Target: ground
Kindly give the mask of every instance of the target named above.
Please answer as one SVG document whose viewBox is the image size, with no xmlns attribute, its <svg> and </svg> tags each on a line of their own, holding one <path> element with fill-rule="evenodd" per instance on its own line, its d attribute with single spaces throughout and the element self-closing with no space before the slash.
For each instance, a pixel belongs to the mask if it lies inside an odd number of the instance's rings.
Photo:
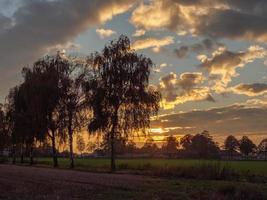
<svg viewBox="0 0 267 200">
<path fill-rule="evenodd" d="M 153 177 L 136 175 L 123 174 L 93 173 L 73 170 L 23 166 L 5 165 L 0 165 L 0 199 L 8 199 L 33 200 L 37 199 L 62 200 L 76 199 L 99 200 L 107 200 L 111 199 L 122 200 L 154 200 L 205 199 L 217 200 L 234 199 L 254 199 L 256 200 L 267 199 L 267 184 L 238 183 L 222 181 L 188 180 L 190 179 L 162 179 Z"/>
</svg>

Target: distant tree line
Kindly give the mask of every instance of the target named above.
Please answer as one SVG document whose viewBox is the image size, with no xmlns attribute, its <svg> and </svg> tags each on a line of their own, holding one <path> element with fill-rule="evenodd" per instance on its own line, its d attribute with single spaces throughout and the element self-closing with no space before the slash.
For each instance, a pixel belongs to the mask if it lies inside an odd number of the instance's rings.
<svg viewBox="0 0 267 200">
<path fill-rule="evenodd" d="M 58 145 L 68 142 L 69 148 L 70 167 L 74 168 L 73 143 L 73 135 L 78 133 L 85 129 L 91 134 L 98 134 L 106 141 L 110 149 L 111 165 L 111 170 L 115 170 L 116 142 L 120 138 L 127 138 L 134 132 L 144 133 L 148 130 L 150 122 L 150 117 L 157 114 L 161 97 L 160 93 L 153 88 L 149 86 L 149 80 L 150 72 L 154 65 L 150 59 L 142 55 L 137 54 L 130 46 L 130 40 L 125 36 L 121 36 L 117 41 L 113 41 L 106 45 L 101 52 L 97 52 L 85 58 L 75 57 L 68 57 L 59 52 L 56 56 L 47 56 L 37 61 L 30 67 L 26 67 L 22 69 L 23 82 L 19 85 L 11 89 L 7 98 L 5 105 L 1 105 L 0 120 L 0 151 L 7 148 L 11 150 L 13 159 L 12 163 L 16 163 L 19 154 L 20 162 L 24 162 L 24 156 L 30 157 L 30 164 L 34 163 L 34 150 L 43 145 L 48 144 L 52 146 L 52 154 L 54 167 L 58 167 Z M 81 139 L 79 146 L 83 150 L 83 146 Z"/>
<path fill-rule="evenodd" d="M 161 146 L 157 145 L 157 143 L 152 137 L 148 137 L 144 143 L 141 147 L 137 147 L 136 143 L 131 140 L 126 140 L 122 138 L 116 142 L 118 148 L 117 153 L 128 157 L 135 156 L 157 157 L 178 158 L 185 158 L 218 159 L 222 158 L 227 159 L 236 159 L 241 156 L 243 159 L 247 159 L 251 154 L 262 154 L 263 158 L 261 159 L 267 160 L 267 139 L 263 139 L 257 147 L 247 136 L 243 136 L 240 140 L 231 135 L 226 138 L 224 142 L 224 145 L 220 147 L 218 143 L 214 142 L 213 138 L 206 130 L 201 133 L 193 135 L 189 134 L 185 135 L 179 139 L 172 135 L 166 136 Z M 100 155 L 104 156 L 109 154 L 109 148 L 104 141 L 98 148 L 95 147 L 94 153 Z"/>
</svg>

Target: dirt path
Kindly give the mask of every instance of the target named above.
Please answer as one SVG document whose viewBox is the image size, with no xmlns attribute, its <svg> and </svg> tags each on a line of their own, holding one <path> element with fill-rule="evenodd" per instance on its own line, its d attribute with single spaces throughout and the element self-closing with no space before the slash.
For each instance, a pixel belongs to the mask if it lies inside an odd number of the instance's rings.
<svg viewBox="0 0 267 200">
<path fill-rule="evenodd" d="M 107 193 L 112 192 L 116 192 L 117 190 L 126 191 L 138 191 L 144 183 L 150 182 L 152 179 L 146 177 L 130 175 L 92 173 L 69 170 L 55 169 L 32 167 L 28 167 L 8 165 L 0 165 L 0 199 L 21 199 L 25 200 L 38 199 L 62 199 L 66 200 L 71 199 L 106 199 Z"/>
</svg>

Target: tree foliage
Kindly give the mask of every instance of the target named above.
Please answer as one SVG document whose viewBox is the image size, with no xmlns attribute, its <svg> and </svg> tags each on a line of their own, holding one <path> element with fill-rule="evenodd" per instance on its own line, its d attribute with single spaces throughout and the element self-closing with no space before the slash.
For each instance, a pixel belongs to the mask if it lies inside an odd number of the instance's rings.
<svg viewBox="0 0 267 200">
<path fill-rule="evenodd" d="M 229 153 L 230 158 L 232 158 L 233 153 L 237 150 L 239 146 L 239 141 L 233 136 L 231 135 L 227 137 L 224 142 L 224 147 Z"/>
<path fill-rule="evenodd" d="M 247 156 L 255 150 L 256 146 L 247 136 L 243 136 L 239 142 L 240 144 L 239 148 L 240 148 L 241 153 Z"/>
<path fill-rule="evenodd" d="M 179 148 L 179 143 L 176 137 L 172 136 L 168 136 L 162 146 L 162 150 L 166 155 L 167 153 L 168 157 L 172 157 L 176 155 L 174 154 L 177 154 L 178 146 Z"/>
<path fill-rule="evenodd" d="M 111 166 L 112 170 L 116 169 L 114 160 L 115 154 L 115 140 L 119 137 L 126 137 L 126 138 L 134 132 L 145 132 L 150 123 L 150 116 L 154 115 L 158 112 L 161 96 L 157 91 L 149 86 L 149 77 L 153 64 L 151 60 L 142 55 L 138 55 L 135 51 L 131 49 L 130 41 L 126 36 L 122 36 L 115 42 L 113 41 L 103 49 L 102 53 L 95 53 L 89 60 L 89 64 L 95 69 L 95 76 L 93 80 L 87 83 L 86 88 L 85 86 L 88 96 L 88 105 L 90 105 L 93 111 L 93 120 L 89 122 L 88 129 L 91 132 L 100 132 L 105 134 L 109 139 L 111 147 Z"/>
</svg>

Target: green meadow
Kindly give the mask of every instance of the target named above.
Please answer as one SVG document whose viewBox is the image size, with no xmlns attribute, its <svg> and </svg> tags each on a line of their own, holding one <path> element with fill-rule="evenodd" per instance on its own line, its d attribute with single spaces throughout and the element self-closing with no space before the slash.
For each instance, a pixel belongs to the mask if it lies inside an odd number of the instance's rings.
<svg viewBox="0 0 267 200">
<path fill-rule="evenodd" d="M 260 175 L 267 175 L 267 161 L 232 161 L 210 160 L 203 160 L 181 159 L 117 159 L 116 162 L 118 170 L 132 170 L 137 171 L 157 169 L 166 168 L 177 168 L 182 167 L 180 168 L 195 167 L 205 165 L 215 165 L 218 167 L 222 168 L 224 167 L 229 168 L 241 173 L 248 173 Z M 98 171 L 105 171 L 109 170 L 110 164 L 110 160 L 105 158 L 104 159 L 96 158 L 75 158 L 75 165 L 77 169 L 93 171 L 97 170 Z M 52 158 L 36 158 L 36 163 L 40 165 L 52 166 L 53 162 L 52 163 Z M 62 168 L 68 168 L 69 164 L 69 158 L 59 158 L 59 166 Z"/>
</svg>

